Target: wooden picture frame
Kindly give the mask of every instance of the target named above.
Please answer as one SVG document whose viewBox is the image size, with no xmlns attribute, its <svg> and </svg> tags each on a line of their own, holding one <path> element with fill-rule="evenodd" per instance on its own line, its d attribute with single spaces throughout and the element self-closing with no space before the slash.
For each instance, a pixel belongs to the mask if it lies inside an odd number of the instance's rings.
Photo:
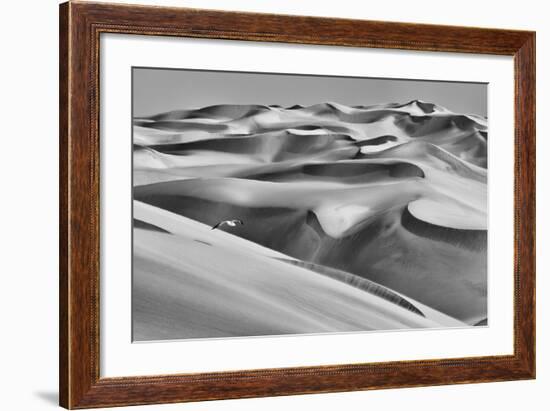
<svg viewBox="0 0 550 411">
<path fill-rule="evenodd" d="M 68 2 L 60 5 L 60 369 L 60 405 L 70 409 L 316 393 L 529 379 L 535 378 L 535 32 L 413 24 L 198 10 L 194 9 Z M 99 59 L 100 37 L 101 33 L 123 33 L 127 34 L 259 41 L 446 52 L 474 53 L 513 56 L 515 75 L 515 128 L 514 355 L 325 366 L 169 375 L 148 377 L 100 378 L 99 365 L 99 243 Z"/>
</svg>

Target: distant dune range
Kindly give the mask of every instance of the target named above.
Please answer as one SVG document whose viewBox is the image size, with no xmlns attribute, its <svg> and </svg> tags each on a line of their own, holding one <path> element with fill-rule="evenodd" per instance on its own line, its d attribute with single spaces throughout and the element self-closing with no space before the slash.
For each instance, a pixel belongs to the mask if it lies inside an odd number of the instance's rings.
<svg viewBox="0 0 550 411">
<path fill-rule="evenodd" d="M 487 324 L 487 120 L 478 116 L 458 114 L 428 102 L 412 101 L 408 103 L 350 107 L 335 103 L 288 107 L 253 105 L 221 105 L 192 110 L 183 110 L 134 119 L 134 339 L 138 340 L 349 331 Z M 202 229 L 233 217 L 243 220 L 245 225 L 218 230 Z M 295 269 L 308 278 L 293 286 L 278 285 L 277 281 L 287 281 Z M 239 292 L 218 287 L 220 278 L 234 278 Z M 199 250 L 204 260 L 195 273 L 191 255 Z M 341 287 L 354 289 L 352 302 L 344 303 Z M 255 298 L 249 309 L 237 296 L 243 293 Z M 251 271 L 250 261 L 260 258 L 266 265 Z M 258 283 L 247 288 L 247 275 L 255 275 Z M 196 282 L 199 271 L 210 279 Z M 334 300 L 331 304 L 330 289 L 335 286 Z M 230 251 L 219 251 L 231 243 Z M 307 304 L 297 303 L 307 296 Z M 234 253 L 242 259 L 229 258 Z M 312 296 L 322 294 L 316 302 Z"/>
</svg>

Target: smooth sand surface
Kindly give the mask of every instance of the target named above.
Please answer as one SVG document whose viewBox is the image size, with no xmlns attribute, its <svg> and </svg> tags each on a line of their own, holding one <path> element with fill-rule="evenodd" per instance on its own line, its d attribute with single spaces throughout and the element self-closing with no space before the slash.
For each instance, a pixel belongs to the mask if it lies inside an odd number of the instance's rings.
<svg viewBox="0 0 550 411">
<path fill-rule="evenodd" d="M 284 262 L 292 258 L 194 221 L 136 201 L 135 217 L 172 234 L 150 229 L 136 228 L 134 234 L 134 286 L 133 295 L 135 315 L 134 340 L 178 339 L 182 337 L 193 338 L 335 332 L 440 327 L 459 327 L 465 324 L 443 315 L 431 312 L 422 315 L 377 295 L 299 266 Z"/>
</svg>

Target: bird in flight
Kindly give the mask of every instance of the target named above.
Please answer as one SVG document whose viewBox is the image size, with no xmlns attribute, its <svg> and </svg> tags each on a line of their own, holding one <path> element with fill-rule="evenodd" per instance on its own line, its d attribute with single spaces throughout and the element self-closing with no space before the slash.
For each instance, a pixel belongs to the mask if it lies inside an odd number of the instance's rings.
<svg viewBox="0 0 550 411">
<path fill-rule="evenodd" d="M 238 225 L 244 225 L 243 221 L 239 219 L 234 219 L 232 220 L 225 220 L 218 223 L 211 228 L 211 230 L 212 230 L 216 229 L 225 225 L 227 225 L 231 227 L 234 227 Z"/>
</svg>

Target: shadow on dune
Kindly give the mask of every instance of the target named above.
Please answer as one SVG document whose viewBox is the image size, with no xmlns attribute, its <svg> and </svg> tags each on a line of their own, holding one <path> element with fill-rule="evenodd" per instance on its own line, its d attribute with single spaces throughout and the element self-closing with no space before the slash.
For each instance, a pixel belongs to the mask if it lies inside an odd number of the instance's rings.
<svg viewBox="0 0 550 411">
<path fill-rule="evenodd" d="M 165 233 L 169 233 L 170 232 L 162 228 L 158 227 L 154 225 L 134 218 L 133 221 L 133 228 L 136 229 L 136 228 Z"/>
<path fill-rule="evenodd" d="M 486 317 L 487 307 L 486 273 L 487 267 L 486 254 L 482 246 L 486 240 L 484 234 L 479 233 L 473 234 L 480 244 L 475 247 L 466 244 L 471 238 L 471 234 L 463 230 L 454 230 L 452 234 L 436 229 L 431 232 L 423 222 L 406 220 L 407 228 L 402 225 L 402 215 L 405 209 L 393 209 L 363 223 L 361 230 L 344 238 L 334 239 L 325 235 L 314 213 L 308 213 L 307 224 L 319 235 L 319 245 L 314 254 L 301 258 L 303 259 L 349 272 L 383 285 L 463 321 L 470 322 L 474 319 Z"/>
<path fill-rule="evenodd" d="M 421 168 L 411 163 L 395 161 L 387 161 L 383 163 L 372 163 L 357 161 L 337 161 L 339 162 L 309 163 L 269 172 L 247 175 L 240 175 L 241 178 L 263 181 L 283 182 L 284 181 L 299 181 L 305 179 L 319 181 L 320 177 L 323 181 L 338 181 L 344 183 L 352 183 L 363 184 L 369 182 L 375 182 L 379 183 L 388 180 L 414 178 L 424 178 L 425 174 Z"/>
<path fill-rule="evenodd" d="M 280 260 L 296 266 L 301 267 L 337 280 L 377 296 L 424 317 L 425 315 L 418 308 L 401 296 L 393 291 L 374 282 L 347 272 L 329 267 L 299 260 L 279 259 Z"/>
<path fill-rule="evenodd" d="M 401 214 L 401 224 L 405 229 L 419 237 L 444 242 L 459 247 L 473 251 L 480 252 L 485 252 L 487 249 L 487 230 L 479 230 L 457 229 L 435 225 L 418 219 L 411 214 L 406 206 Z"/>
<path fill-rule="evenodd" d="M 214 123 L 190 122 L 182 122 L 166 120 L 161 120 L 153 122 L 135 120 L 134 125 L 146 128 L 151 128 L 159 130 L 174 131 L 197 131 L 199 130 L 211 132 L 222 132 L 227 130 L 228 126 L 224 124 Z"/>
<path fill-rule="evenodd" d="M 487 326 L 488 324 L 488 319 L 486 318 L 483 319 L 474 324 L 474 326 Z"/>
<path fill-rule="evenodd" d="M 412 100 L 406 103 L 402 104 L 397 103 L 389 105 L 389 107 L 396 108 L 407 108 L 416 107 L 418 108 L 423 112 L 427 114 L 433 113 L 435 110 L 436 105 L 432 103 L 425 102 L 420 100 Z"/>
<path fill-rule="evenodd" d="M 148 117 L 147 119 L 157 121 L 183 120 L 186 119 L 197 119 L 201 118 L 208 119 L 213 119 L 232 120 L 240 118 L 250 113 L 257 113 L 265 110 L 269 110 L 269 106 L 259 105 L 243 105 L 222 104 L 203 107 L 198 109 L 184 110 L 177 110 Z"/>
<path fill-rule="evenodd" d="M 193 197 L 157 194 L 154 185 L 135 188 L 135 199 L 195 220 L 210 226 L 214 225 L 221 221 L 237 218 L 245 222 L 244 226 L 238 226 L 234 228 L 224 226 L 218 229 L 225 231 L 270 248 L 298 258 L 305 257 L 312 255 L 319 245 L 319 236 L 305 223 L 307 211 L 287 208 L 269 207 L 245 207 L 228 203 L 212 201 Z"/>
<path fill-rule="evenodd" d="M 352 137 L 344 134 L 328 134 L 324 133 L 318 134 L 297 135 L 285 130 L 254 135 L 253 137 L 233 137 L 225 139 L 209 139 L 184 143 L 149 146 L 155 150 L 166 154 L 181 155 L 189 155 L 196 151 L 208 151 L 232 153 L 255 155 L 260 155 L 264 158 L 274 162 L 296 157 L 296 155 L 310 155 L 325 152 L 330 152 L 346 146 L 355 154 Z"/>
<path fill-rule="evenodd" d="M 364 154 L 360 157 L 364 159 L 374 159 L 391 158 L 400 159 L 405 158 L 410 161 L 425 162 L 430 165 L 439 170 L 456 174 L 462 177 L 486 183 L 487 179 L 486 171 L 461 160 L 438 146 L 428 142 L 422 141 L 412 141 L 403 144 L 388 148 L 388 149 L 374 153 Z"/>
<path fill-rule="evenodd" d="M 396 125 L 403 129 L 408 136 L 413 137 L 417 137 L 456 128 L 463 130 L 472 130 L 476 129 L 477 122 L 464 115 L 430 116 L 402 115 L 397 118 Z"/>
<path fill-rule="evenodd" d="M 392 135 L 385 135 L 365 140 L 356 142 L 356 146 L 360 147 L 367 146 L 376 146 L 385 144 L 389 142 L 394 142 L 398 141 L 397 137 L 396 137 Z"/>
</svg>

